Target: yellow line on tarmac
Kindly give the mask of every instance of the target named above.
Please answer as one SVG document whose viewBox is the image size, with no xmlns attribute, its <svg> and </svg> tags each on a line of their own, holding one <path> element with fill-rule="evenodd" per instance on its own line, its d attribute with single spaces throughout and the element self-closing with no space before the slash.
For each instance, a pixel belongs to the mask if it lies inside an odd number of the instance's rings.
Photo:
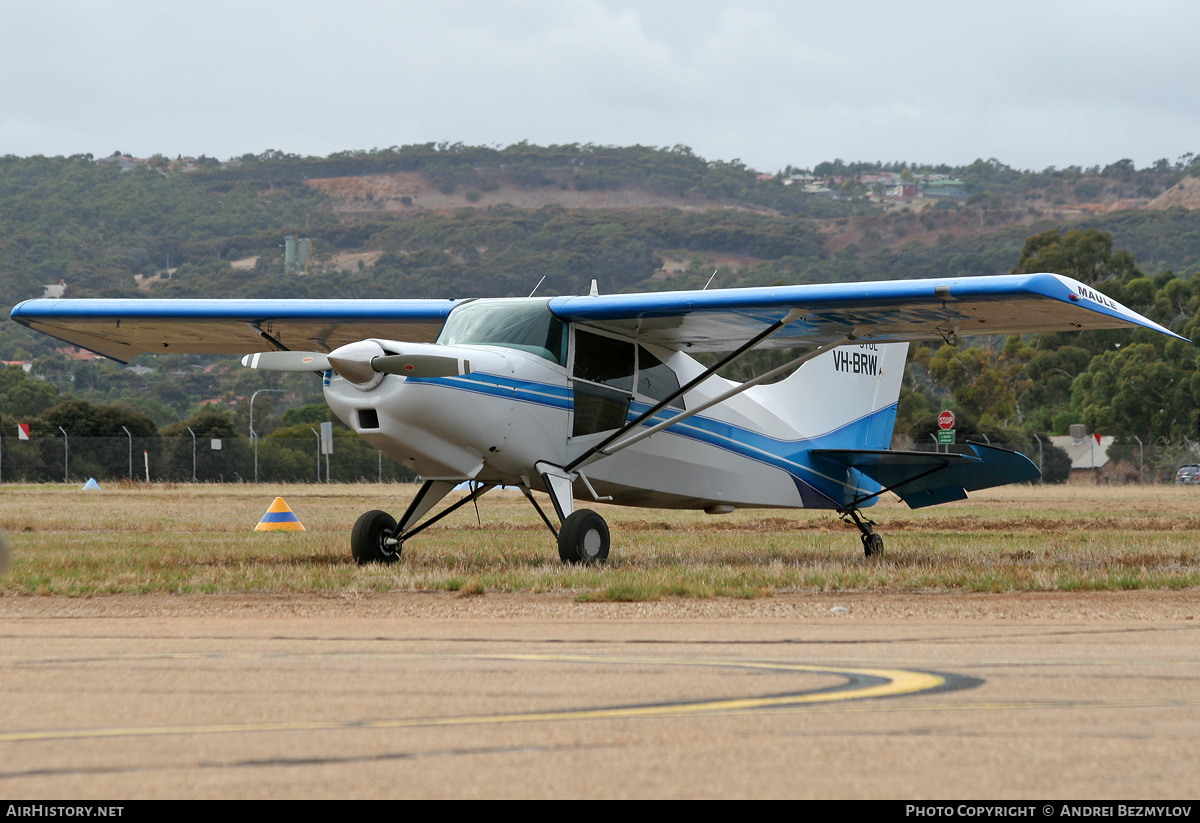
<svg viewBox="0 0 1200 823">
<path fill-rule="evenodd" d="M 367 721 L 334 721 L 120 727 L 65 730 L 35 730 L 0 733 L 0 743 L 11 742 L 168 735 L 352 729 L 383 729 L 456 726 L 578 720 L 663 717 L 742 712 L 854 700 L 874 699 L 915 694 L 943 687 L 945 677 L 921 671 L 841 667 L 738 660 L 531 654 L 403 654 L 399 655 L 327 655 L 339 658 L 381 657 L 418 659 L 499 660 L 530 662 L 620 664 L 720 667 L 845 676 L 852 680 L 860 678 L 881 681 L 861 686 L 782 695 L 718 699 L 708 701 L 505 714 Z"/>
</svg>

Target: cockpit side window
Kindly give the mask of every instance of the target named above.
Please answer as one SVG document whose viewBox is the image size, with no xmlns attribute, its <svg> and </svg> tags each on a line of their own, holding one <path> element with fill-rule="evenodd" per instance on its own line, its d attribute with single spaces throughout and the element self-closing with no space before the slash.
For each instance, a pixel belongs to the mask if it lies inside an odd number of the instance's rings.
<svg viewBox="0 0 1200 823">
<path fill-rule="evenodd" d="M 674 371 L 645 347 L 632 342 L 589 332 L 575 326 L 572 374 L 574 421 L 572 427 L 573 436 L 587 435 L 624 426 L 635 392 L 653 400 L 664 400 L 680 389 L 679 379 Z M 669 405 L 682 410 L 684 406 L 682 398 L 677 398 Z"/>
<path fill-rule="evenodd" d="M 631 342 L 588 332 L 576 326 L 574 337 L 573 382 L 573 413 L 572 436 L 583 436 L 618 428 L 625 424 L 632 398 L 635 370 L 635 346 Z"/>
<path fill-rule="evenodd" d="M 632 391 L 635 368 L 634 343 L 591 333 L 576 328 L 575 340 L 574 377 L 626 391 Z"/>
<path fill-rule="evenodd" d="M 479 300 L 454 308 L 436 342 L 446 345 L 489 345 L 526 351 L 560 365 L 566 365 L 567 336 L 565 323 L 550 312 L 546 300 Z"/>
</svg>

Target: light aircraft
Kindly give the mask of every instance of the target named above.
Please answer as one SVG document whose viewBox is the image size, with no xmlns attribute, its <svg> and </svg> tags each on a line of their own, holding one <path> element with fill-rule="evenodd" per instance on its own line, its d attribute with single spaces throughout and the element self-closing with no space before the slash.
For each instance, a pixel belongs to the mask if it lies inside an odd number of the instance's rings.
<svg viewBox="0 0 1200 823">
<path fill-rule="evenodd" d="M 982 335 L 1131 327 L 1179 336 L 1075 280 L 1051 273 L 900 281 L 605 295 L 546 298 L 323 300 L 247 299 L 36 299 L 14 306 L 12 320 L 123 362 L 145 352 L 246 354 L 242 364 L 255 369 L 321 373 L 328 406 L 354 431 L 423 478 L 419 492 L 398 519 L 378 509 L 361 515 L 351 531 L 352 556 L 360 563 L 397 561 L 407 540 L 451 512 L 501 484 L 519 487 L 555 536 L 563 562 L 602 563 L 609 554 L 609 531 L 601 515 L 574 502 L 589 499 L 627 506 L 698 509 L 713 515 L 748 507 L 831 509 L 858 527 L 866 556 L 881 553 L 884 541 L 861 511 L 890 491 L 915 508 L 966 498 L 968 491 L 1037 479 L 1038 467 L 1018 453 L 975 443 L 965 455 L 890 450 L 908 343 Z M 716 373 L 754 349 L 799 349 L 786 364 L 738 385 Z M 434 516 L 425 516 L 462 481 L 470 481 L 469 493 Z M 723 352 L 716 365 L 703 366 L 692 353 Z M 534 490 L 548 494 L 554 519 L 535 501 Z"/>
</svg>

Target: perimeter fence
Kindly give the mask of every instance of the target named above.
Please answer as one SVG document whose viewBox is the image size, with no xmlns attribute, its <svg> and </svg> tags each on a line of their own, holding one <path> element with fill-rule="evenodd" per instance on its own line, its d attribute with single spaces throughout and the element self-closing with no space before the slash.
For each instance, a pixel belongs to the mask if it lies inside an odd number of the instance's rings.
<svg viewBox="0 0 1200 823">
<path fill-rule="evenodd" d="M 0 438 L 0 482 L 83 482 L 91 478 L 112 481 L 124 479 L 157 482 L 391 482 L 414 479 L 413 474 L 357 436 L 334 437 L 332 454 L 322 454 L 319 435 L 309 439 L 262 437 L 255 441 L 245 437 L 215 439 L 184 437 L 100 437 L 69 434 L 65 437 Z"/>
<path fill-rule="evenodd" d="M 229 437 L 218 440 L 199 437 L 104 437 L 80 435 L 36 436 L 24 441 L 12 436 L 0 437 L 0 482 L 83 482 L 89 479 L 164 482 L 380 482 L 412 481 L 416 476 L 360 438 L 349 433 L 334 437 L 332 454 L 322 454 L 319 434 L 310 439 Z M 1200 465 L 1200 441 L 1162 442 L 1142 445 L 1117 441 L 1103 454 L 1097 448 L 1091 464 L 1072 467 L 1069 457 L 1045 439 L 1041 442 L 988 444 L 1024 454 L 1043 471 L 1044 482 L 1093 482 L 1098 484 L 1173 483 L 1181 466 Z M 970 453 L 969 445 L 937 446 L 930 442 L 912 445 L 912 450 Z M 1200 470 L 1187 476 L 1200 487 Z"/>
</svg>

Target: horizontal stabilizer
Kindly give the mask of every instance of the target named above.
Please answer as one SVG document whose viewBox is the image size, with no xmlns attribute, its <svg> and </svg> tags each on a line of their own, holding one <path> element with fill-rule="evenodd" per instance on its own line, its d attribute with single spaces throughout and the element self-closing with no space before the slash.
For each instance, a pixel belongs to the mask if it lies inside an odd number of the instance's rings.
<svg viewBox="0 0 1200 823">
<path fill-rule="evenodd" d="M 1042 475 L 1036 465 L 1021 453 L 976 443 L 967 443 L 974 454 L 947 454 L 910 451 L 831 449 L 814 450 L 811 454 L 856 470 L 883 486 L 883 490 L 896 494 L 914 509 L 967 498 L 967 492 L 1009 484 L 1036 480 Z"/>
</svg>

